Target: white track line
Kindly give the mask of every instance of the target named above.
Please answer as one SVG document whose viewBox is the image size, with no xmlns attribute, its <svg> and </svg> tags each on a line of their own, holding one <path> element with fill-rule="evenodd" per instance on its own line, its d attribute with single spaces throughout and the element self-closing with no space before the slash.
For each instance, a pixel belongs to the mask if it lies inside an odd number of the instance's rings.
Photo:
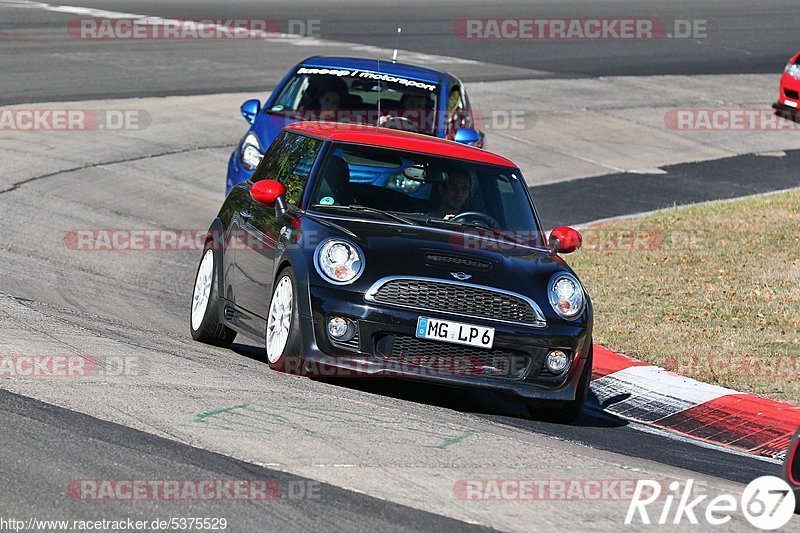
<svg viewBox="0 0 800 533">
<path fill-rule="evenodd" d="M 114 19 L 136 19 L 150 25 L 170 25 L 181 24 L 186 27 L 207 28 L 214 28 L 235 33 L 243 33 L 272 42 L 278 41 L 295 46 L 310 47 L 346 47 L 370 56 L 378 57 L 382 55 L 388 58 L 388 50 L 373 46 L 283 33 L 279 34 L 255 30 L 224 28 L 221 24 L 195 22 L 191 20 L 175 19 L 92 8 L 88 7 L 56 5 L 40 2 L 24 0 L 18 0 L 9 2 L 0 2 L 1 6 L 45 10 L 53 12 L 73 14 L 99 18 Z M 459 58 L 414 52 L 404 51 L 403 58 L 411 63 L 432 64 L 470 64 L 479 65 L 478 61 Z"/>
</svg>

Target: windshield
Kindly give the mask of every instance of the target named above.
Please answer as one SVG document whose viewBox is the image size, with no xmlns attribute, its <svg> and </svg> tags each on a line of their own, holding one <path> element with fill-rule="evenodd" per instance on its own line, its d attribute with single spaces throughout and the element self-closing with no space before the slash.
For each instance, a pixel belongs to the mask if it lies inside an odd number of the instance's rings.
<svg viewBox="0 0 800 533">
<path fill-rule="evenodd" d="M 436 117 L 438 85 L 385 74 L 356 70 L 301 67 L 289 81 L 276 99 L 270 111 L 287 114 L 308 120 L 318 120 L 386 126 L 391 128 L 428 134 L 434 134 L 436 130 Z"/>
<path fill-rule="evenodd" d="M 542 245 L 540 230 L 525 189 L 526 185 L 519 170 L 440 157 L 358 145 L 334 144 L 315 182 L 311 199 L 311 209 L 346 216 L 392 219 L 420 225 L 453 228 L 472 228 L 500 232 L 511 239 L 536 246 Z M 521 240 L 514 235 L 525 235 Z"/>
</svg>

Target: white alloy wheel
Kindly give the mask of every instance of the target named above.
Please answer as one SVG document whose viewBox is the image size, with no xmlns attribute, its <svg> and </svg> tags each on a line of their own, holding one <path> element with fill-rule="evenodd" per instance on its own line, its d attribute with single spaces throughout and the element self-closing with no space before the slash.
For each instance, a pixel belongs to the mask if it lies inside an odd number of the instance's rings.
<svg viewBox="0 0 800 533">
<path fill-rule="evenodd" d="M 197 331 L 200 327 L 203 321 L 208 305 L 210 293 L 213 281 L 214 265 L 213 249 L 205 252 L 197 273 L 192 300 L 191 319 L 192 330 Z"/>
<path fill-rule="evenodd" d="M 293 308 L 293 288 L 291 279 L 287 274 L 279 280 L 275 289 L 269 310 L 266 337 L 266 346 L 268 359 L 271 364 L 277 363 L 283 353 L 286 346 L 291 325 Z"/>
</svg>

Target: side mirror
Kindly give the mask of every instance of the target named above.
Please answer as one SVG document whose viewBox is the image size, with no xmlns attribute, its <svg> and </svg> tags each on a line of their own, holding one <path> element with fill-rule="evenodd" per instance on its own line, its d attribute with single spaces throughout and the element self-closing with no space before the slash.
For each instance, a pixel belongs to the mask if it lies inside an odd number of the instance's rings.
<svg viewBox="0 0 800 533">
<path fill-rule="evenodd" d="M 243 117 L 252 125 L 255 121 L 256 117 L 260 110 L 261 106 L 260 101 L 256 99 L 252 99 L 246 101 L 241 105 L 240 110 Z"/>
<path fill-rule="evenodd" d="M 454 140 L 460 143 L 470 145 L 482 146 L 483 142 L 483 135 L 478 131 L 474 129 L 468 128 L 459 128 L 455 133 Z"/>
<path fill-rule="evenodd" d="M 252 199 L 269 207 L 275 206 L 278 201 L 286 192 L 284 186 L 279 182 L 274 180 L 266 179 L 255 182 L 250 189 L 250 194 Z"/>
<path fill-rule="evenodd" d="M 549 247 L 554 253 L 567 254 L 573 252 L 580 248 L 582 244 L 582 237 L 579 232 L 570 227 L 564 226 L 560 226 L 552 230 L 549 239 Z"/>
</svg>

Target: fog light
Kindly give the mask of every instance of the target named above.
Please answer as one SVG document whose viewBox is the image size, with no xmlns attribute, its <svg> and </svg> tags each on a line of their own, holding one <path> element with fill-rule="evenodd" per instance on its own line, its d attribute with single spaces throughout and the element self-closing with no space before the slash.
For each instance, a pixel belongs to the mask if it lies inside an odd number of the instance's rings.
<svg viewBox="0 0 800 533">
<path fill-rule="evenodd" d="M 347 333 L 348 327 L 348 321 L 341 317 L 331 317 L 328 322 L 328 332 L 330 336 L 340 341 Z"/>
<path fill-rule="evenodd" d="M 554 374 L 559 374 L 567 368 L 569 361 L 569 357 L 563 351 L 557 350 L 553 350 L 548 355 L 545 361 L 545 365 L 550 372 Z"/>
</svg>

